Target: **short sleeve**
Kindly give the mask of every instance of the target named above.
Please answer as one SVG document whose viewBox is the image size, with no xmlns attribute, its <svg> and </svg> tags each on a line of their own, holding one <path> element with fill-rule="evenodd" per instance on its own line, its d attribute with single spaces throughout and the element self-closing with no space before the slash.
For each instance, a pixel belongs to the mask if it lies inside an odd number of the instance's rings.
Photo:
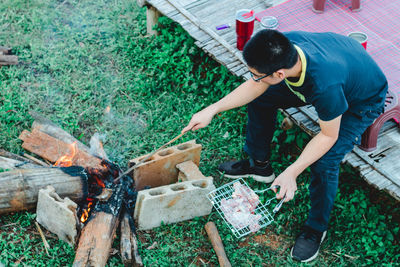
<svg viewBox="0 0 400 267">
<path fill-rule="evenodd" d="M 319 95 L 315 97 L 313 103 L 312 103 L 316 110 L 320 119 L 324 121 L 329 121 L 343 114 L 348 108 L 348 103 L 344 94 L 342 86 L 338 85 L 328 86 L 326 89 L 320 91 Z"/>
</svg>

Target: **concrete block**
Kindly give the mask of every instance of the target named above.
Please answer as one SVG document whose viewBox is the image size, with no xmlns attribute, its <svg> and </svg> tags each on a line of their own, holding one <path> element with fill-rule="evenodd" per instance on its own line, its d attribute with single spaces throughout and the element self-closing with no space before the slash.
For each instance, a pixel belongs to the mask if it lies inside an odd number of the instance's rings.
<svg viewBox="0 0 400 267">
<path fill-rule="evenodd" d="M 48 186 L 47 188 L 39 190 L 37 208 L 36 212 L 37 216 L 36 218 L 37 222 L 44 226 L 48 230 L 58 236 L 58 238 L 68 243 L 72 246 L 74 246 L 77 233 L 76 226 L 76 214 L 77 204 L 68 198 L 61 199 L 52 186 Z"/>
<path fill-rule="evenodd" d="M 134 176 L 136 190 L 141 190 L 146 186 L 155 187 L 172 184 L 178 182 L 178 170 L 175 165 L 189 160 L 198 166 L 200 161 L 200 155 L 202 146 L 200 144 L 196 144 L 195 140 L 191 140 L 162 150 L 157 153 L 135 169 L 133 172 L 133 178 Z M 148 156 L 145 155 L 129 161 L 129 168 L 134 163 L 135 163 Z"/>
<path fill-rule="evenodd" d="M 197 165 L 191 161 L 186 161 L 182 163 L 176 165 L 176 168 L 179 170 L 178 179 L 179 182 L 183 181 L 187 181 L 203 179 L 207 178 L 200 172 L 200 171 Z"/>
<path fill-rule="evenodd" d="M 155 188 L 139 191 L 135 208 L 134 218 L 137 223 L 138 229 L 145 230 L 160 226 L 162 222 L 166 224 L 174 223 L 191 219 L 195 217 L 207 215 L 211 213 L 212 205 L 206 196 L 209 192 L 215 189 L 212 177 L 208 178 L 183 182 Z"/>
</svg>

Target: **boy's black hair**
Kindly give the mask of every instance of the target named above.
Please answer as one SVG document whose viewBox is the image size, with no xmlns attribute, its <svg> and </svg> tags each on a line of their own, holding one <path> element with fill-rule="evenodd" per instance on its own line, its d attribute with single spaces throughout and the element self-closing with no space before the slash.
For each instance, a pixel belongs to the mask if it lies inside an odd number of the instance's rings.
<svg viewBox="0 0 400 267">
<path fill-rule="evenodd" d="M 261 74 L 266 74 L 270 75 L 274 72 L 280 69 L 288 69 L 292 67 L 296 64 L 298 57 L 297 51 L 288 38 L 278 31 L 274 30 L 265 29 L 260 31 L 247 42 L 243 50 L 243 56 L 248 66 L 257 70 Z"/>
</svg>

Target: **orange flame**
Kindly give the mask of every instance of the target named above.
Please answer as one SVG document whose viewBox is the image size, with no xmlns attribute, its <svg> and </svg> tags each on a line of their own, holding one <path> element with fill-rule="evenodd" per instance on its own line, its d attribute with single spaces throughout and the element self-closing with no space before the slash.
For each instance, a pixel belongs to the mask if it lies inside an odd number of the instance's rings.
<svg viewBox="0 0 400 267">
<path fill-rule="evenodd" d="M 76 154 L 76 143 L 78 142 L 74 141 L 70 146 L 70 153 L 66 154 L 67 155 L 62 156 L 58 159 L 54 165 L 54 166 L 63 167 L 68 167 L 72 166 L 73 161 L 72 161 Z"/>
<path fill-rule="evenodd" d="M 89 213 L 91 209 L 91 207 L 93 203 L 94 202 L 89 202 L 88 204 L 88 208 L 84 210 L 83 210 L 80 220 L 82 223 L 86 222 L 89 216 Z"/>
<path fill-rule="evenodd" d="M 96 175 L 95 177 L 97 184 L 104 188 L 105 188 L 105 186 L 104 182 L 97 177 Z"/>
</svg>

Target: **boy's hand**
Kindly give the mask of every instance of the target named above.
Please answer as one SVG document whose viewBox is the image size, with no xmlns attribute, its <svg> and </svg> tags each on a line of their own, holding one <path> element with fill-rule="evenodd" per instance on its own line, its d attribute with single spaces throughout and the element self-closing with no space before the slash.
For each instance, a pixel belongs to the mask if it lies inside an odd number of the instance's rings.
<svg viewBox="0 0 400 267">
<path fill-rule="evenodd" d="M 279 185 L 280 186 L 279 193 L 277 193 L 277 189 L 273 189 L 277 194 L 276 198 L 281 199 L 285 196 L 285 202 L 287 202 L 293 199 L 294 195 L 297 190 L 297 185 L 296 180 L 297 176 L 292 174 L 287 168 L 286 170 L 279 175 L 274 181 L 271 186 Z"/>
<path fill-rule="evenodd" d="M 216 113 L 212 107 L 213 106 L 210 106 L 193 115 L 189 123 L 182 131 L 182 133 L 184 133 L 190 130 L 194 131 L 198 129 L 206 127 L 209 124 Z"/>
</svg>

